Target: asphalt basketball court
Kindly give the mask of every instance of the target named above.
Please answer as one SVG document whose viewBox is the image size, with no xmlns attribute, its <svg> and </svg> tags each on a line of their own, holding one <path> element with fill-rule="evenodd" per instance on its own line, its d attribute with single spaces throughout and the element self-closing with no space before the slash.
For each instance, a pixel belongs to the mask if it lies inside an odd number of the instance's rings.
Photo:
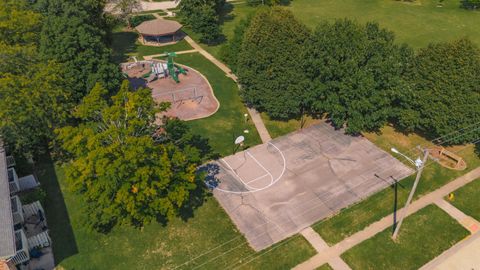
<svg viewBox="0 0 480 270">
<path fill-rule="evenodd" d="M 276 139 L 224 158 L 208 165 L 209 175 L 207 183 L 213 190 L 214 195 L 253 248 L 258 251 L 263 249 L 288 237 L 343 208 L 356 202 L 392 184 L 394 180 L 400 180 L 415 172 L 364 138 L 345 135 L 340 131 L 335 130 L 328 124 L 322 123 Z"/>
</svg>

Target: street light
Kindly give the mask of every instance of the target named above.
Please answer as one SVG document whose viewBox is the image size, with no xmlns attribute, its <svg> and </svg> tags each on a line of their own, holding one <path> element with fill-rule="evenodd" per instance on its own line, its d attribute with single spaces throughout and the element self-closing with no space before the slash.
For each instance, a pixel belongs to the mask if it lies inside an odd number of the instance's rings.
<svg viewBox="0 0 480 270">
<path fill-rule="evenodd" d="M 394 240 L 397 238 L 399 231 L 404 219 L 406 216 L 408 212 L 408 208 L 410 204 L 420 179 L 422 173 L 429 155 L 429 153 L 428 149 L 423 149 L 424 156 L 422 161 L 419 157 L 414 161 L 407 156 L 403 154 L 396 149 L 391 147 L 391 151 L 402 156 L 408 160 L 412 163 L 417 167 L 417 173 L 415 181 L 413 186 L 406 203 L 403 209 L 401 218 L 400 219 L 397 226 L 395 228 L 392 238 Z"/>
<path fill-rule="evenodd" d="M 391 150 L 394 153 L 398 154 L 402 156 L 414 165 L 415 165 L 418 170 L 423 164 L 423 161 L 418 157 L 415 161 L 410 158 L 404 154 L 399 151 L 395 148 L 392 147 Z"/>
</svg>

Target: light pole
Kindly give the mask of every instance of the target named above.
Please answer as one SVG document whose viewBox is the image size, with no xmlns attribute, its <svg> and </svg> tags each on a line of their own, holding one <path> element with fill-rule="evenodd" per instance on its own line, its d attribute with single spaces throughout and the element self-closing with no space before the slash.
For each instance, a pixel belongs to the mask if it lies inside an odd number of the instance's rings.
<svg viewBox="0 0 480 270">
<path fill-rule="evenodd" d="M 391 151 L 404 157 L 409 161 L 415 165 L 417 169 L 417 173 L 415 181 L 403 210 L 399 221 L 395 228 L 392 238 L 394 241 L 397 238 L 399 231 L 404 219 L 406 216 L 408 212 L 408 208 L 410 204 L 418 184 L 422 173 L 429 155 L 429 153 L 427 149 L 423 149 L 423 151 L 424 155 L 422 160 L 421 161 L 419 157 L 414 161 L 407 156 L 403 154 L 396 149 L 391 147 Z"/>
</svg>

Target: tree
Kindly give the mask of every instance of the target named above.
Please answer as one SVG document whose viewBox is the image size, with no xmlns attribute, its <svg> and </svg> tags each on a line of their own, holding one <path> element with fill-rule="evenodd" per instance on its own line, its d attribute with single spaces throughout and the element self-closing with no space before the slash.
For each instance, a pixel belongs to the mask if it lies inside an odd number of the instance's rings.
<svg viewBox="0 0 480 270">
<path fill-rule="evenodd" d="M 267 113 L 271 116 L 277 118 L 286 118 L 301 115 L 308 108 L 309 96 L 305 90 L 307 85 L 301 63 L 301 58 L 306 40 L 309 36 L 309 31 L 304 25 L 297 21 L 291 12 L 279 7 L 272 8 L 262 8 L 254 16 L 245 34 L 238 60 L 238 75 L 241 86 L 241 93 L 247 105 L 252 106 Z"/>
<path fill-rule="evenodd" d="M 28 9 L 27 3 L 23 1 L 4 0 L 0 2 L 0 21 L 2 22 L 0 25 L 0 32 L 1 42 L 5 44 L 12 45 L 16 44 L 21 45 L 31 44 L 35 43 L 38 38 L 38 32 L 41 25 L 41 18 L 40 14 Z"/>
<path fill-rule="evenodd" d="M 200 34 L 200 40 L 205 43 L 210 44 L 215 41 L 220 39 L 222 35 L 221 29 L 219 25 L 218 19 L 218 15 L 217 15 L 212 7 L 208 5 L 202 5 L 196 12 L 196 19 L 195 23 L 191 25 L 193 31 Z"/>
<path fill-rule="evenodd" d="M 121 75 L 118 66 L 111 62 L 111 52 L 107 45 L 107 36 L 103 28 L 107 28 L 105 18 L 103 11 L 103 1 L 59 0 L 42 0 L 45 2 L 41 9 L 45 11 L 45 21 L 42 28 L 40 43 L 40 52 L 45 59 L 51 59 L 63 64 L 64 68 L 62 75 L 69 83 L 68 89 L 72 91 L 73 97 L 78 101 L 94 86 L 96 82 L 100 82 L 110 91 L 114 91 L 119 84 L 121 79 Z"/>
<path fill-rule="evenodd" d="M 222 36 L 220 25 L 220 17 L 226 1 L 224 0 L 185 0 L 180 2 L 179 9 L 180 10 L 178 14 L 184 24 L 189 25 L 193 31 L 200 34 L 202 42 L 211 43 L 214 41 L 218 41 Z"/>
<path fill-rule="evenodd" d="M 265 5 L 269 6 L 280 5 L 286 5 L 290 4 L 290 0 L 247 0 L 247 4 L 251 6 Z"/>
<path fill-rule="evenodd" d="M 327 113 L 334 125 L 339 128 L 346 127 L 346 132 L 354 134 L 362 131 L 375 130 L 383 126 L 395 113 L 393 106 L 406 85 L 403 76 L 407 72 L 412 52 L 408 47 L 395 45 L 393 33 L 379 27 L 377 23 L 369 23 L 362 25 L 346 20 L 338 20 L 332 24 L 323 23 L 316 28 L 305 50 L 305 65 L 302 70 L 306 73 L 311 84 L 309 90 L 315 98 L 311 109 L 320 113 Z"/>
<path fill-rule="evenodd" d="M 179 10 L 178 15 L 188 24 L 192 25 L 195 23 L 197 12 L 202 6 L 206 5 L 212 7 L 216 14 L 220 15 L 223 9 L 226 2 L 225 0 L 182 0 L 178 6 Z"/>
<path fill-rule="evenodd" d="M 65 82 L 61 76 L 61 66 L 51 61 L 41 61 L 36 46 L 37 33 L 41 22 L 41 15 L 29 9 L 24 1 L 9 0 L 1 2 L 0 17 L 0 68 L 0 136 L 17 154 L 30 155 L 44 149 L 53 137 L 53 129 L 66 121 L 71 105 L 71 101 L 68 91 L 64 88 Z"/>
<path fill-rule="evenodd" d="M 249 16 L 241 20 L 237 25 L 234 30 L 234 35 L 232 39 L 228 41 L 228 42 L 224 47 L 223 45 L 220 52 L 221 56 L 221 59 L 230 67 L 233 72 L 237 72 L 238 63 L 238 59 L 239 51 L 241 50 L 246 30 L 247 30 L 251 22 L 253 16 Z"/>
<path fill-rule="evenodd" d="M 420 50 L 415 58 L 413 70 L 408 78 L 412 86 L 411 90 L 406 93 L 401 103 L 403 108 L 398 121 L 400 126 L 408 131 L 420 131 L 430 137 L 446 136 L 441 140 L 450 144 L 456 144 L 470 142 L 480 138 L 480 129 L 476 128 L 480 120 L 480 49 L 468 39 L 461 39 L 450 43 L 443 43 L 431 44 L 427 47 Z M 461 133 L 455 133 L 464 128 L 467 128 Z"/>
<path fill-rule="evenodd" d="M 111 1 L 114 6 L 113 11 L 119 14 L 120 18 L 124 20 L 128 25 L 130 27 L 131 27 L 130 23 L 130 19 L 132 14 L 135 10 L 139 10 L 141 9 L 141 5 L 140 0 L 113 0 Z"/>
<path fill-rule="evenodd" d="M 461 0 L 461 4 L 463 8 L 473 10 L 478 9 L 476 8 L 480 7 L 480 0 Z"/>
<path fill-rule="evenodd" d="M 116 95 L 109 100 L 103 99 L 109 92 L 98 84 L 94 87 L 77 108 L 74 114 L 79 119 L 80 125 L 62 128 L 57 131 L 60 144 L 71 157 L 71 161 L 66 164 L 66 177 L 72 188 L 81 194 L 87 206 L 86 211 L 88 224 L 98 231 L 107 231 L 117 224 L 140 225 L 164 218 L 168 220 L 176 216 L 189 200 L 199 178 L 195 170 L 202 160 L 198 149 L 181 140 L 184 129 L 177 130 L 175 137 L 181 141 L 173 141 L 166 132 L 172 128 L 159 127 L 156 123 L 156 113 L 166 109 L 157 107 L 148 89 L 129 90 L 128 81 L 125 81 Z"/>
</svg>

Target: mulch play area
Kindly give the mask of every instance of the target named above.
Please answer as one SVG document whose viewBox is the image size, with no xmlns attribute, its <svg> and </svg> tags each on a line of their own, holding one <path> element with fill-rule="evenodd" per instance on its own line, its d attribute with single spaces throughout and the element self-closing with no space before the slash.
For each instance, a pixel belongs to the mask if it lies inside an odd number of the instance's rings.
<svg viewBox="0 0 480 270">
<path fill-rule="evenodd" d="M 133 88 L 146 87 L 152 89 L 152 97 L 158 102 L 171 102 L 171 108 L 158 116 L 164 116 L 177 117 L 182 120 L 191 120 L 208 117 L 216 112 L 219 107 L 219 103 L 214 95 L 213 90 L 207 79 L 199 72 L 189 67 L 181 65 L 175 64 L 175 74 L 179 82 L 175 82 L 175 77 L 170 74 L 165 61 L 153 60 L 122 64 L 122 71 L 128 78 Z M 187 71 L 182 73 L 183 70 Z"/>
</svg>

